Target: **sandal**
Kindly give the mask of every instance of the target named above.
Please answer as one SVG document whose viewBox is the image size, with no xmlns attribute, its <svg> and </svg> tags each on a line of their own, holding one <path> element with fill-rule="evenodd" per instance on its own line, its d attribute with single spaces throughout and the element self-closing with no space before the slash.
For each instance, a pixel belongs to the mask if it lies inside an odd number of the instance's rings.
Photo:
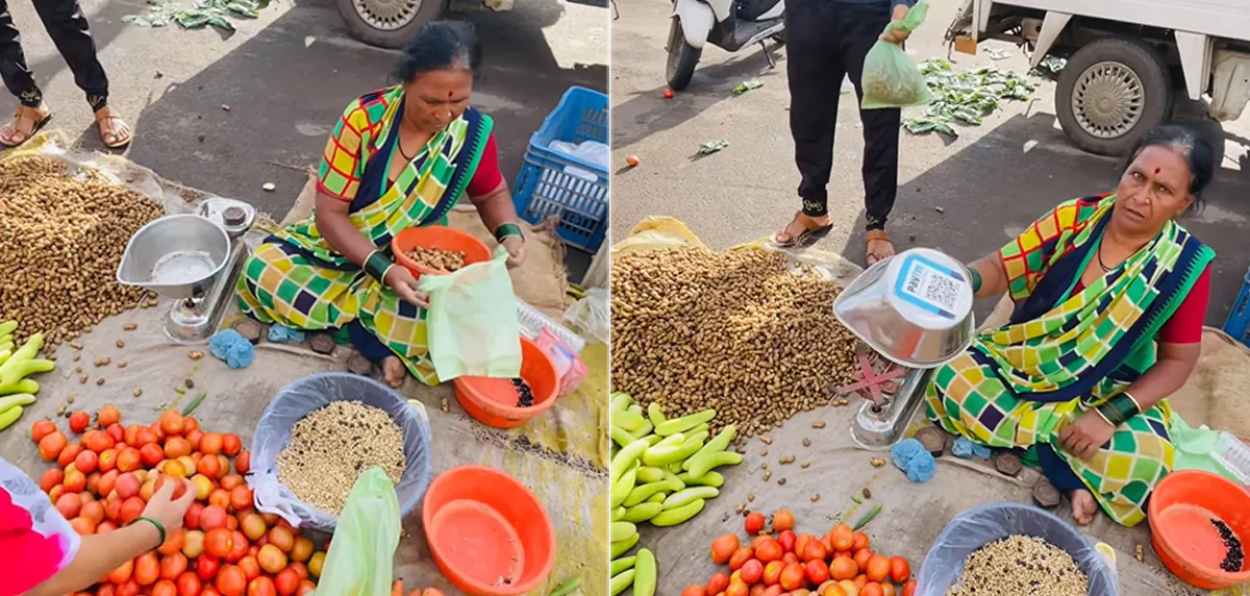
<svg viewBox="0 0 1250 596">
<path fill-rule="evenodd" d="M 787 233 L 785 229 L 773 236 L 772 241 L 774 245 L 780 248 L 790 248 L 794 247 L 805 248 L 810 246 L 827 236 L 833 227 L 832 223 L 825 225 L 812 228 L 807 228 L 797 236 L 784 240 L 778 239 L 781 235 Z M 803 215 L 801 211 L 796 213 L 791 223 L 792 224 Z"/>
<path fill-rule="evenodd" d="M 868 266 L 889 258 L 895 255 L 895 247 L 886 232 L 882 229 L 873 229 L 866 232 L 866 261 Z"/>
<path fill-rule="evenodd" d="M 33 110 L 44 110 L 39 119 L 35 119 L 24 113 L 21 107 L 15 113 L 12 121 L 0 128 L 0 145 L 9 148 L 20 146 L 38 133 L 52 118 L 52 114 L 44 108 L 37 108 Z M 20 129 L 22 121 L 31 121 L 32 125 L 29 132 L 24 132 Z"/>
<path fill-rule="evenodd" d="M 130 126 L 120 117 L 115 115 L 106 107 L 101 110 L 107 112 L 101 116 L 97 111 L 96 122 L 101 141 L 107 149 L 118 149 L 123 148 L 130 144 L 132 137 Z M 109 123 L 110 132 L 106 133 L 104 127 L 105 122 Z"/>
</svg>

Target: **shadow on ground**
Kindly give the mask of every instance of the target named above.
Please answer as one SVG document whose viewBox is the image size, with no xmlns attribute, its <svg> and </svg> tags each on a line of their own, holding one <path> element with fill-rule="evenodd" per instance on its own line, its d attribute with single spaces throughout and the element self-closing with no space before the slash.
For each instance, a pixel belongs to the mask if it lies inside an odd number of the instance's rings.
<svg viewBox="0 0 1250 596">
<path fill-rule="evenodd" d="M 1013 117 L 970 146 L 944 159 L 940 164 L 900 186 L 897 202 L 888 229 L 899 251 L 918 246 L 934 247 L 967 262 L 994 250 L 1023 230 L 1050 206 L 1075 197 L 1112 191 L 1119 177 L 1120 160 L 1086 154 L 1070 147 L 1062 132 L 1054 128 L 1055 116 L 1048 114 Z M 1186 217 L 1181 223 L 1216 250 L 1207 325 L 1222 326 L 1250 262 L 1245 236 L 1250 217 L 1250 176 L 1223 168 L 1205 193 L 1206 207 L 1202 212 Z M 841 254 L 858 263 L 864 263 L 864 220 L 862 212 Z M 968 224 L 984 220 L 987 212 L 995 213 L 994 221 L 1007 222 L 997 230 Z M 978 316 L 986 315 L 994 304 L 978 304 Z M 994 171 L 986 171 L 986 164 L 994 164 Z"/>
</svg>

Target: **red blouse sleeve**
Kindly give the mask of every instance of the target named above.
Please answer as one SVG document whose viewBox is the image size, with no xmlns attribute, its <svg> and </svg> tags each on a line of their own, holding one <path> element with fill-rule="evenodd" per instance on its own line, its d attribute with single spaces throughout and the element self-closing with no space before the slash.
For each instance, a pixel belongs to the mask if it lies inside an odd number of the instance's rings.
<svg viewBox="0 0 1250 596">
<path fill-rule="evenodd" d="M 1195 283 L 1181 305 L 1161 329 L 1157 340 L 1166 343 L 1188 344 L 1200 342 L 1202 337 L 1202 328 L 1204 323 L 1209 300 L 1210 286 L 1210 267 L 1208 266 Z"/>
<path fill-rule="evenodd" d="M 503 182 L 503 176 L 500 170 L 497 145 L 493 132 L 489 137 L 478 167 L 466 190 L 466 194 L 471 198 L 484 196 L 496 190 Z"/>
</svg>

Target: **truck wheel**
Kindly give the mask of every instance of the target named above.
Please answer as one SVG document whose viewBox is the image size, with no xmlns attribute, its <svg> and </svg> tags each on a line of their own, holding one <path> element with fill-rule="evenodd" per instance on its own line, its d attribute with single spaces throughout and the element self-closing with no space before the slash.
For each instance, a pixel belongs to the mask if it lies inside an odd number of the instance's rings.
<svg viewBox="0 0 1250 596">
<path fill-rule="evenodd" d="M 1162 59 L 1157 52 L 1140 42 L 1117 38 L 1108 38 L 1093 42 L 1076 52 L 1060 74 L 1055 99 L 1057 115 L 1064 132 L 1075 145 L 1091 153 L 1115 156 L 1124 155 L 1147 130 L 1163 122 L 1172 109 L 1173 87 Z"/>
<path fill-rule="evenodd" d="M 670 27 L 670 32 L 667 47 L 666 79 L 670 88 L 676 91 L 684 90 L 689 84 L 701 55 L 701 49 L 693 47 L 686 41 L 679 17 L 672 17 Z"/>
<path fill-rule="evenodd" d="M 336 0 L 336 5 L 350 32 L 354 37 L 367 44 L 387 48 L 402 48 L 422 25 L 437 18 L 443 11 L 445 0 Z"/>
</svg>

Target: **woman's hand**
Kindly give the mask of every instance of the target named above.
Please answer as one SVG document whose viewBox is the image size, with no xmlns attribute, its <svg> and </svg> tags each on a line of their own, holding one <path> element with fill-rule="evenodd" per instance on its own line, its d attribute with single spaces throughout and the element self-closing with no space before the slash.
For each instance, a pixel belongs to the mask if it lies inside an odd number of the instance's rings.
<svg viewBox="0 0 1250 596">
<path fill-rule="evenodd" d="M 1084 460 L 1089 461 L 1095 456 L 1100 447 L 1110 440 L 1116 429 L 1094 410 L 1090 409 L 1083 414 L 1074 422 L 1068 425 L 1060 431 L 1060 442 L 1068 451 Z"/>
<path fill-rule="evenodd" d="M 184 516 L 195 498 L 195 492 L 189 481 L 170 479 L 174 481 L 163 482 L 160 487 L 153 495 L 140 515 L 154 519 L 164 527 L 167 535 L 171 535 L 183 526 Z M 179 483 L 183 485 L 185 490 L 181 497 L 174 499 L 173 495 Z"/>
<path fill-rule="evenodd" d="M 392 289 L 402 299 L 422 308 L 429 308 L 428 295 L 417 291 L 417 281 L 405 267 L 396 265 L 391 267 L 385 278 L 386 285 Z"/>
<path fill-rule="evenodd" d="M 895 28 L 885 32 L 879 37 L 883 41 L 900 45 L 908 39 L 910 32 L 902 29 Z M 891 22 L 899 21 L 906 17 L 909 8 L 905 5 L 900 4 L 893 7 Z"/>
<path fill-rule="evenodd" d="M 521 265 L 525 259 L 525 241 L 523 237 L 519 236 L 509 236 L 504 238 L 501 243 L 507 251 L 509 255 L 507 262 L 508 267 L 515 267 Z"/>
</svg>

